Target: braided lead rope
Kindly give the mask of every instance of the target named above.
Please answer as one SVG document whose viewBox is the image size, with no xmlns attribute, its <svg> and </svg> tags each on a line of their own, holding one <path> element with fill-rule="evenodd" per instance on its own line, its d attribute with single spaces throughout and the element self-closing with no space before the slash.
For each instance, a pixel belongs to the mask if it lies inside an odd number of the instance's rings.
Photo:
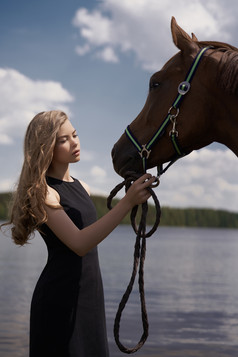
<svg viewBox="0 0 238 357">
<path fill-rule="evenodd" d="M 138 209 L 138 205 L 132 209 L 130 218 L 132 226 L 137 236 L 134 248 L 134 259 L 132 273 L 130 281 L 118 307 L 114 323 L 114 335 L 115 341 L 119 349 L 123 352 L 129 354 L 136 352 L 143 346 L 148 336 L 149 327 L 145 301 L 144 284 L 144 264 L 146 252 L 146 238 L 150 237 L 155 231 L 159 225 L 161 212 L 159 202 L 152 188 L 147 188 L 151 194 L 155 204 L 156 210 L 156 217 L 154 225 L 148 233 L 146 233 L 146 220 L 148 209 L 148 203 L 146 202 L 142 204 L 142 209 L 139 227 L 136 224 L 136 217 Z M 139 266 L 139 276 L 138 280 L 141 308 L 141 313 L 143 329 L 143 332 L 139 341 L 135 347 L 131 348 L 127 348 L 120 342 L 119 335 L 121 316 L 126 305 L 132 290 L 137 272 Z M 112 208 L 111 203 L 113 198 L 125 185 L 126 192 L 135 178 L 130 177 L 115 187 L 111 192 L 107 200 L 107 206 L 110 210 Z"/>
</svg>

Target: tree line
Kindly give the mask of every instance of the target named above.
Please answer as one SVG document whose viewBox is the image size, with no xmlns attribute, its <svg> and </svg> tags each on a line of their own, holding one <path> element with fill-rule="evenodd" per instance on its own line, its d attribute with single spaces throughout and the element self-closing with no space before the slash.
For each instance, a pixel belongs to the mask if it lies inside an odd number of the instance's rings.
<svg viewBox="0 0 238 357">
<path fill-rule="evenodd" d="M 238 228 L 238 213 L 229 212 L 225 210 L 219 210 L 204 208 L 179 208 L 165 207 L 161 207 L 161 215 L 160 226 L 173 226 L 196 227 L 205 227 L 228 228 Z M 4 221 L 8 219 L 8 208 L 11 201 L 12 194 L 10 193 L 0 193 L 0 220 Z M 92 195 L 91 197 L 96 207 L 98 219 L 108 212 L 107 203 L 107 197 Z M 153 225 L 155 217 L 155 207 L 150 203 L 147 218 L 147 225 Z M 130 224 L 130 215 L 128 214 L 122 222 L 124 224 Z M 119 201 L 115 198 L 113 202 L 113 206 Z M 138 210 L 138 220 L 140 216 L 140 210 Z"/>
</svg>

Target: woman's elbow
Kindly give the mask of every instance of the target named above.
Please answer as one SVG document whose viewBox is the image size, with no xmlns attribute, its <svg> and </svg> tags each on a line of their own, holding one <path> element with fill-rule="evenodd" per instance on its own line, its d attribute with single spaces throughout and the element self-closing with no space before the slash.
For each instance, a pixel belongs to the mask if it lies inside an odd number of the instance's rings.
<svg viewBox="0 0 238 357">
<path fill-rule="evenodd" d="M 87 254 L 91 249 L 87 247 L 83 247 L 82 246 L 78 247 L 74 248 L 76 249 L 72 249 L 78 256 L 83 257 L 86 255 L 87 255 Z"/>
<path fill-rule="evenodd" d="M 89 252 L 85 251 L 79 250 L 81 251 L 77 251 L 76 254 L 81 257 L 83 257 Z"/>
</svg>

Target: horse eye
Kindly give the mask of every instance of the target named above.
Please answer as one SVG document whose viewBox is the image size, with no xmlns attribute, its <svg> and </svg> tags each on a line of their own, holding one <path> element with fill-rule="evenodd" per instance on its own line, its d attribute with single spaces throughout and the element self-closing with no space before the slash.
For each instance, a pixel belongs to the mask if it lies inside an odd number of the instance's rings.
<svg viewBox="0 0 238 357">
<path fill-rule="evenodd" d="M 157 88 L 161 85 L 160 84 L 159 82 L 151 82 L 149 86 L 150 90 L 152 90 Z"/>
</svg>

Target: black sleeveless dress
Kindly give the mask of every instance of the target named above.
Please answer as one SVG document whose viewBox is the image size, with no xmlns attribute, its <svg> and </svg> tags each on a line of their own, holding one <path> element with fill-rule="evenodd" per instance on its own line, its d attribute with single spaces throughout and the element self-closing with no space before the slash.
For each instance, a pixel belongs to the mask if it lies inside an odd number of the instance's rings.
<svg viewBox="0 0 238 357">
<path fill-rule="evenodd" d="M 38 281 L 34 291 L 31 306 L 30 331 L 30 357 L 109 357 L 106 328 L 103 289 L 96 247 L 83 257 L 78 256 L 58 239 L 45 223 L 41 228 L 41 234 L 47 246 L 48 252 L 48 261 Z M 47 183 L 59 193 L 61 205 L 67 214 L 79 229 L 83 228 L 93 223 L 96 219 L 96 210 L 89 196 L 82 186 L 79 181 L 67 182 L 53 178 L 47 177 Z"/>
</svg>

